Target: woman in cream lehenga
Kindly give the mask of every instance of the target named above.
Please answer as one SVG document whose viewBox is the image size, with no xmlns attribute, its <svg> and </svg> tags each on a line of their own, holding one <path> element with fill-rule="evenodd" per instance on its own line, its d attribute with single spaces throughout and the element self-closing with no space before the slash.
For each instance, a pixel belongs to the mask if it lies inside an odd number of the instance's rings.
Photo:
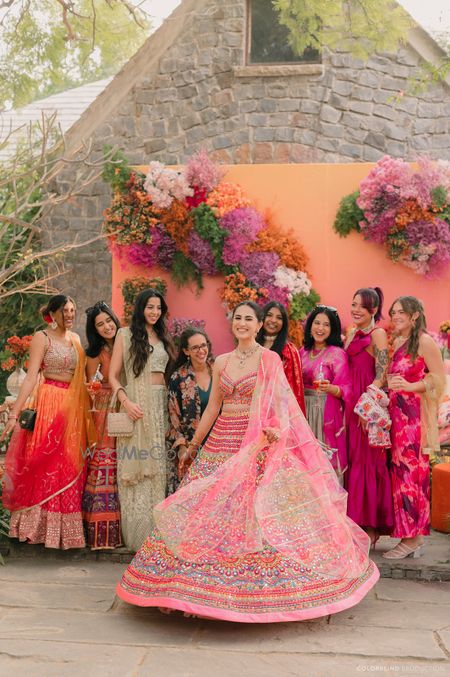
<svg viewBox="0 0 450 677">
<path fill-rule="evenodd" d="M 151 288 L 141 292 L 136 299 L 130 327 L 121 329 L 117 333 L 110 365 L 109 382 L 122 408 L 134 422 L 134 429 L 131 437 L 118 437 L 117 442 L 117 475 L 121 512 L 123 541 L 128 548 L 135 550 L 139 548 L 154 525 L 153 516 L 154 505 L 165 498 L 168 466 L 165 438 L 167 426 L 167 392 L 165 375 L 173 355 L 172 343 L 166 329 L 165 321 L 167 306 L 160 293 Z M 125 380 L 120 380 L 124 369 Z"/>
</svg>

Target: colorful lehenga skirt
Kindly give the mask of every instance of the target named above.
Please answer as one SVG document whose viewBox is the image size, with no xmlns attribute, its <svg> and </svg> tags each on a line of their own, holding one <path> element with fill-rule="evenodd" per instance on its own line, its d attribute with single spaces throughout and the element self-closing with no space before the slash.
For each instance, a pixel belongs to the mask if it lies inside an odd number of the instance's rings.
<svg viewBox="0 0 450 677">
<path fill-rule="evenodd" d="M 84 490 L 82 503 L 83 515 L 86 531 L 86 537 L 87 545 L 92 549 L 110 549 L 122 545 L 119 498 L 117 484 L 117 458 L 115 438 L 108 436 L 107 427 L 107 415 L 112 393 L 110 387 L 104 387 L 95 395 L 95 406 L 97 410 L 92 412 L 95 427 L 97 434 L 97 445 L 91 452 L 88 459 L 86 484 Z"/>
<path fill-rule="evenodd" d="M 156 529 L 152 532 L 138 552 L 117 587 L 117 595 L 125 601 L 138 606 L 154 606 L 171 608 L 211 618 L 240 622 L 278 622 L 309 619 L 341 611 L 358 603 L 375 583 L 380 574 L 371 561 L 364 574 L 356 579 L 334 580 L 326 578 L 281 554 L 268 544 L 261 551 L 231 558 L 225 555 L 219 559 L 202 559 L 192 562 L 180 559 L 171 552 Z M 239 450 L 248 424 L 248 411 L 239 413 L 222 413 L 217 420 L 205 446 L 201 449 L 182 484 L 211 474 Z M 265 451 L 261 451 L 258 460 L 259 472 L 264 472 Z"/>
<path fill-rule="evenodd" d="M 27 541 L 32 544 L 42 543 L 49 548 L 81 548 L 85 546 L 85 541 L 81 508 L 81 501 L 85 477 L 84 468 L 71 484 L 62 490 L 54 492 L 48 500 L 36 503 L 33 507 L 11 512 L 10 535 L 22 541 Z M 69 384 L 46 380 L 39 388 L 36 407 L 37 411 L 34 433 L 26 433 L 28 437 L 25 453 L 27 460 L 40 453 L 51 425 L 59 412 Z M 65 465 L 61 463 L 58 468 L 58 478 L 51 478 L 51 482 L 60 487 L 67 486 Z M 37 479 L 29 477 L 29 483 Z M 36 487 L 37 496 L 41 487 Z"/>
</svg>

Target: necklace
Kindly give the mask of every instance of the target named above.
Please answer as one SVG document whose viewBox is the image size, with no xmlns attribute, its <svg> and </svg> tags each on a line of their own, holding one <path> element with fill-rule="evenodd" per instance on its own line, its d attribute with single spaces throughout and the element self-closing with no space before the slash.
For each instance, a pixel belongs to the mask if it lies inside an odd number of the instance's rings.
<svg viewBox="0 0 450 677">
<path fill-rule="evenodd" d="M 316 354 L 313 354 L 313 350 L 312 348 L 309 352 L 309 356 L 310 360 L 314 360 L 318 358 L 324 351 L 326 347 L 325 345 L 324 347 L 319 350 Z"/>
<path fill-rule="evenodd" d="M 237 358 L 239 362 L 239 367 L 242 368 L 244 367 L 247 360 L 260 348 L 260 344 L 256 344 L 255 346 L 245 351 L 240 351 L 237 347 L 234 351 Z"/>
<path fill-rule="evenodd" d="M 268 335 L 264 335 L 263 339 L 267 342 L 274 342 L 276 340 L 277 336 L 278 335 L 271 335 L 273 336 Z"/>
</svg>

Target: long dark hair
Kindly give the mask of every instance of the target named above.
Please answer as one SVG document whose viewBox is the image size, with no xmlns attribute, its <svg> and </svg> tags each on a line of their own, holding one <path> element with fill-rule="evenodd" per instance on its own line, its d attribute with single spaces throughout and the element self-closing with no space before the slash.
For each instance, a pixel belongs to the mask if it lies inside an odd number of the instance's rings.
<svg viewBox="0 0 450 677">
<path fill-rule="evenodd" d="M 404 312 L 411 317 L 418 312 L 418 319 L 412 320 L 413 326 L 407 344 L 407 352 L 414 361 L 417 357 L 418 353 L 420 336 L 427 330 L 426 321 L 423 304 L 420 300 L 412 296 L 400 296 L 393 302 L 389 310 L 389 316 L 392 315 L 393 306 L 399 302 Z"/>
<path fill-rule="evenodd" d="M 99 301 L 92 306 L 86 309 L 86 326 L 85 330 L 88 343 L 85 353 L 89 357 L 94 358 L 98 356 L 102 349 L 107 343 L 105 339 L 101 337 L 96 328 L 95 323 L 96 317 L 103 312 L 107 314 L 113 321 L 117 330 L 120 328 L 120 321 L 112 309 L 103 301 Z"/>
<path fill-rule="evenodd" d="M 211 347 L 212 348 L 210 340 L 206 332 L 202 329 L 194 327 L 186 327 L 180 336 L 179 341 L 179 352 L 172 368 L 172 373 L 178 369 L 189 361 L 189 357 L 185 354 L 184 350 L 188 348 L 188 343 L 190 338 L 196 335 L 200 335 L 204 337 L 208 347 L 208 355 L 207 362 L 210 363 L 212 359 Z"/>
<path fill-rule="evenodd" d="M 136 299 L 130 326 L 131 339 L 130 352 L 130 358 L 134 375 L 138 377 L 144 369 L 149 356 L 153 351 L 153 346 L 149 343 L 144 314 L 145 309 L 149 299 L 154 297 L 159 299 L 161 306 L 161 315 L 154 326 L 154 330 L 159 339 L 162 341 L 165 349 L 169 355 L 169 362 L 165 373 L 169 373 L 174 357 L 174 350 L 172 341 L 168 333 L 165 321 L 168 309 L 167 305 L 163 297 L 157 290 L 149 288 L 140 292 Z"/>
<path fill-rule="evenodd" d="M 362 302 L 362 306 L 372 314 L 376 323 L 382 318 L 382 309 L 384 298 L 383 292 L 380 287 L 374 287 L 372 288 L 362 288 L 357 290 L 353 296 L 353 300 L 359 294 Z M 375 308 L 376 312 L 374 313 Z"/>
<path fill-rule="evenodd" d="M 341 334 L 341 324 L 339 316 L 336 310 L 328 306 L 318 304 L 315 308 L 309 315 L 305 324 L 304 337 L 304 346 L 305 350 L 311 350 L 314 346 L 314 340 L 312 336 L 311 330 L 314 319 L 316 318 L 318 314 L 325 314 L 330 322 L 330 335 L 326 340 L 326 344 L 332 346 L 342 347 L 343 345 Z"/>
<path fill-rule="evenodd" d="M 284 306 L 280 303 L 276 301 L 272 301 L 263 306 L 263 325 L 257 335 L 256 340 L 260 345 L 264 345 L 264 323 L 269 311 L 273 308 L 277 308 L 282 316 L 282 327 L 270 349 L 275 352 L 281 357 L 282 351 L 288 339 L 289 321 L 287 312 Z"/>
<path fill-rule="evenodd" d="M 42 307 L 40 310 L 41 315 L 46 322 L 50 322 L 51 320 L 50 313 L 54 313 L 63 308 L 70 301 L 76 309 L 76 304 L 72 297 L 62 294 L 57 294 L 52 297 L 48 300 L 47 305 Z"/>
</svg>

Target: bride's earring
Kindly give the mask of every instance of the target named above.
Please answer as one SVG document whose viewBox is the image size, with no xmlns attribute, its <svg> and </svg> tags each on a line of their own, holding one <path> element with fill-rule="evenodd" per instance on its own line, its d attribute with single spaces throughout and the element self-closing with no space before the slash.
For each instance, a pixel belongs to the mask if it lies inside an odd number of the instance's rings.
<svg viewBox="0 0 450 677">
<path fill-rule="evenodd" d="M 58 326 L 56 320 L 55 322 L 54 318 L 50 326 L 53 330 L 56 330 L 57 326 Z"/>
</svg>

